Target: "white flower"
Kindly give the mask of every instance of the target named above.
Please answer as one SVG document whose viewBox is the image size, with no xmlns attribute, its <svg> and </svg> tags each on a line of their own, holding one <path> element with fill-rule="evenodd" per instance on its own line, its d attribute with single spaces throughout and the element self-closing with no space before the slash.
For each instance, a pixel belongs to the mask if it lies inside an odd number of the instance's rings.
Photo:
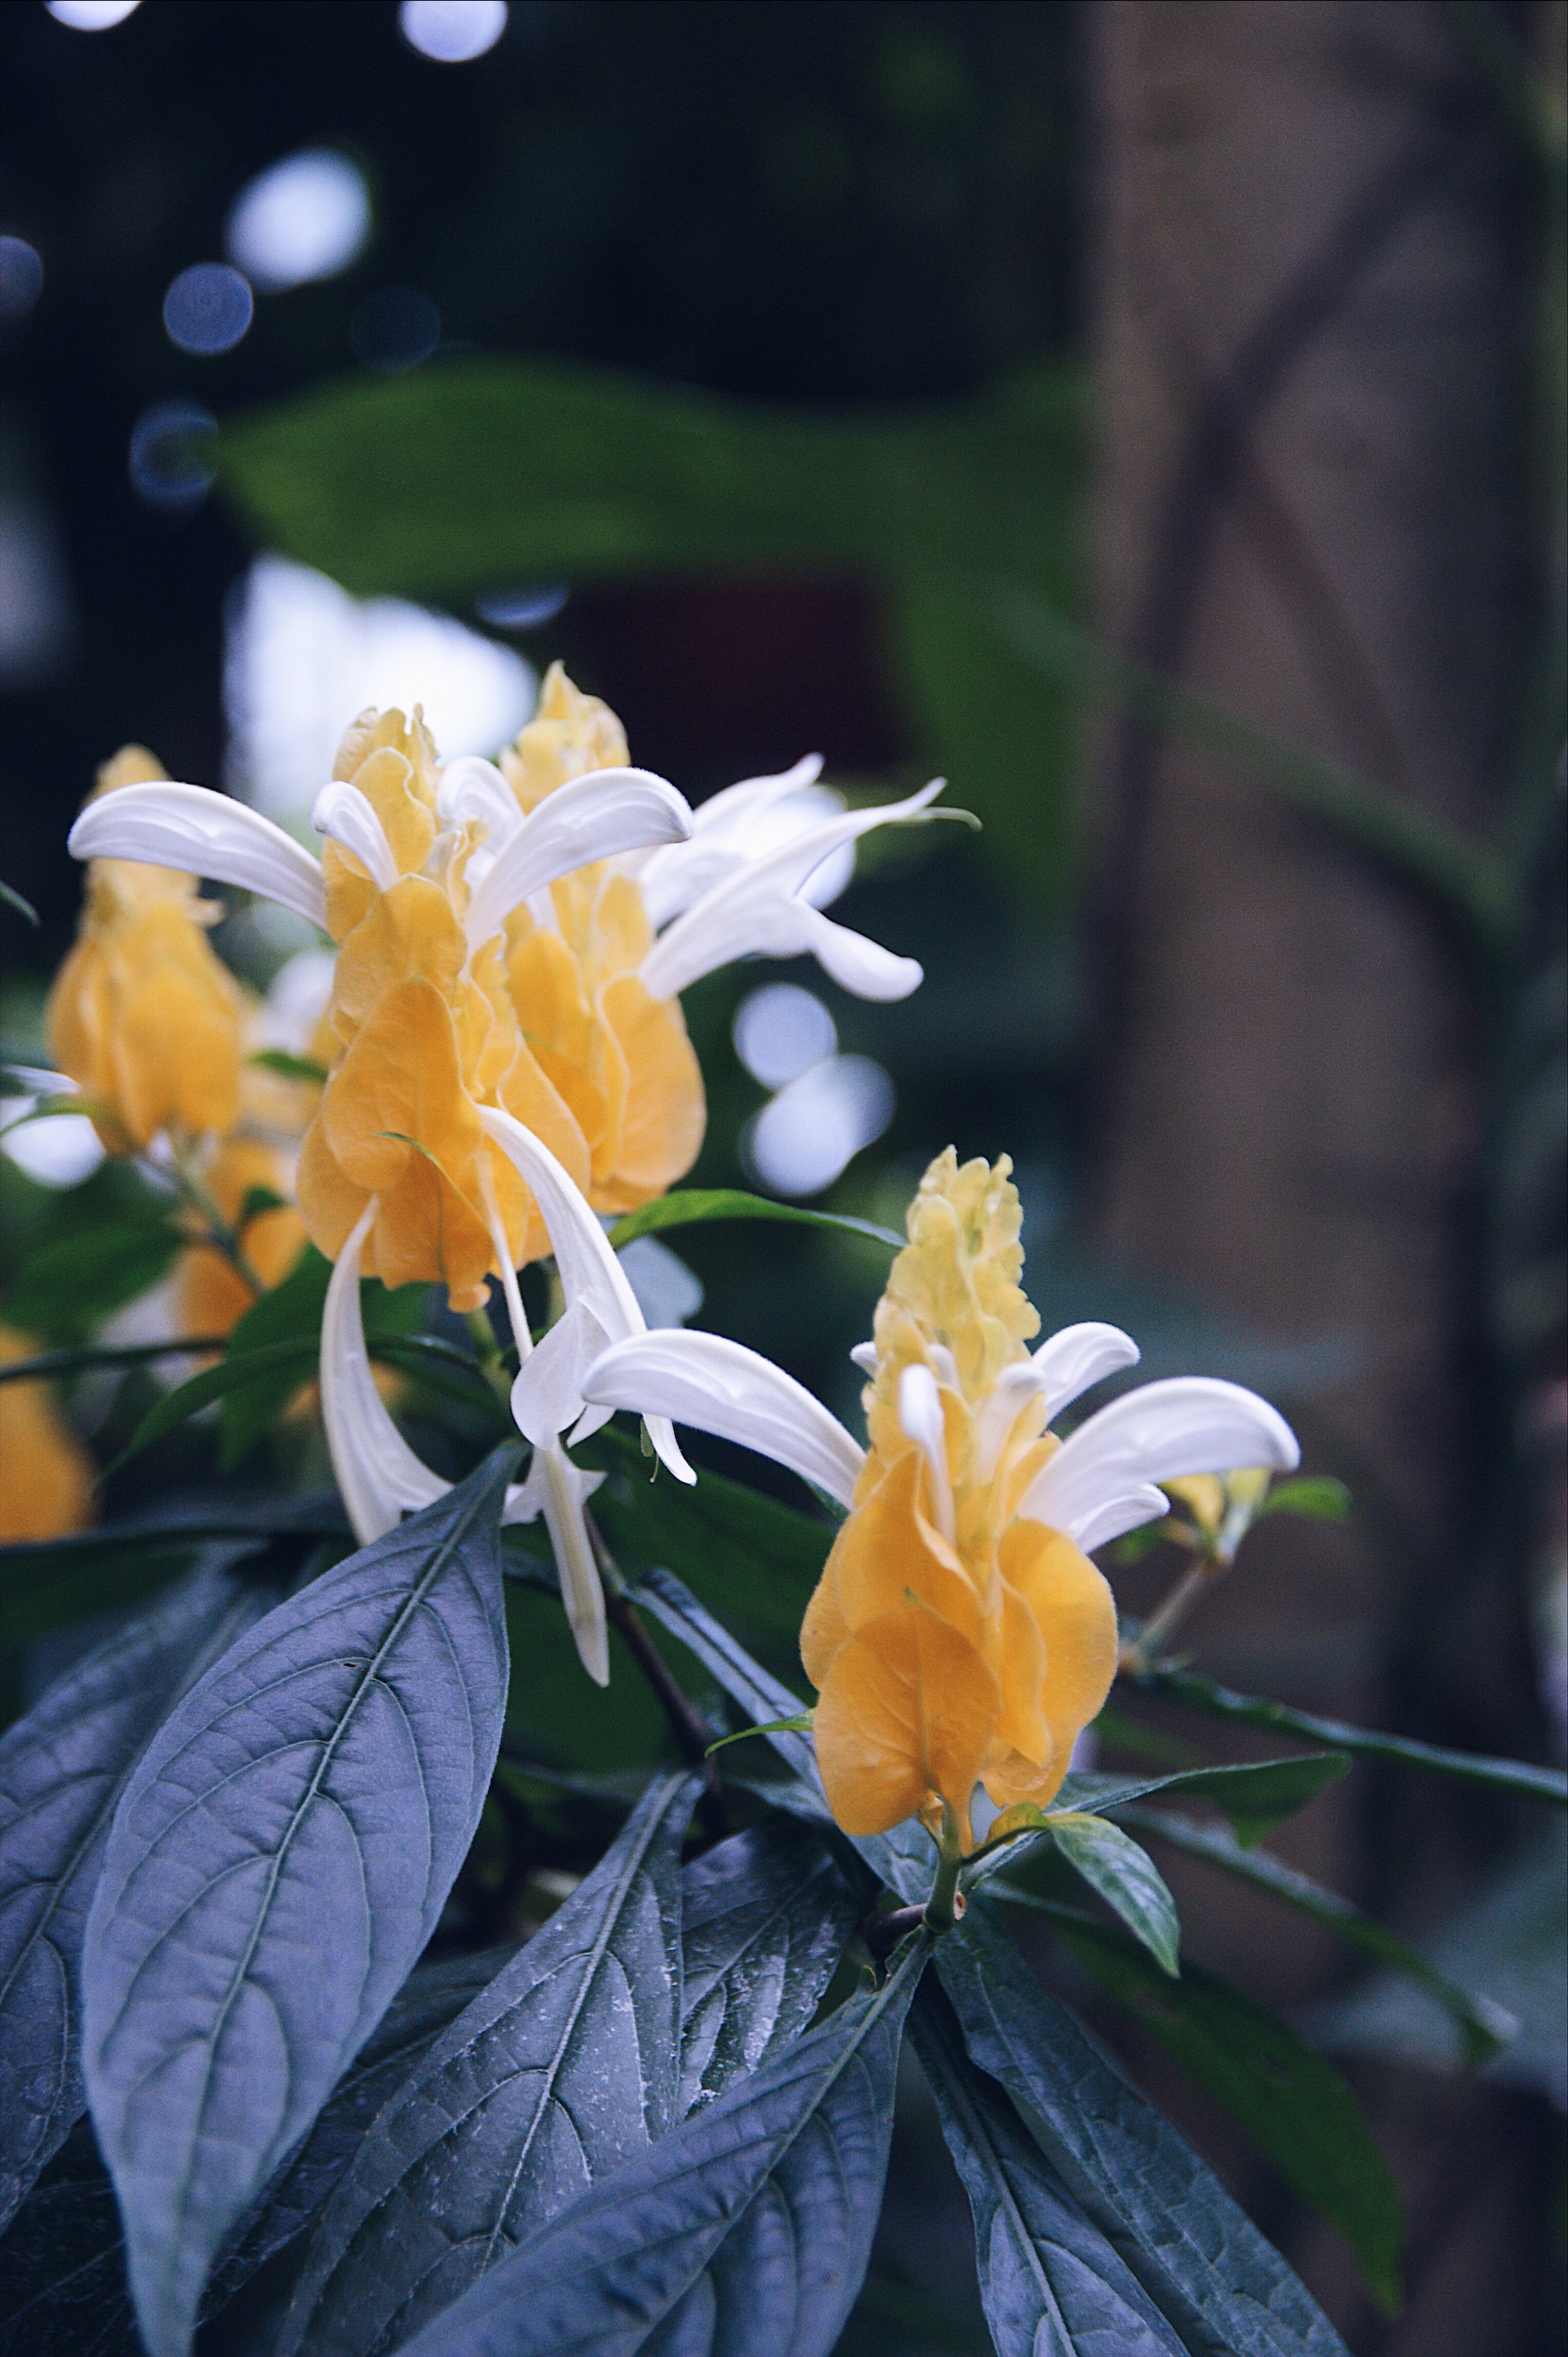
<svg viewBox="0 0 1568 2357">
<path fill-rule="evenodd" d="M 1296 1438 L 1276 1410 L 1251 1391 L 1217 1379 L 1192 1377 L 1157 1382 L 1110 1402 L 1071 1434 L 1036 1478 L 1016 1511 L 1066 1534 L 1086 1552 L 1168 1512 L 1168 1502 L 1155 1484 L 1181 1474 L 1262 1466 L 1288 1470 L 1300 1460 Z M 843 1426 L 793 1379 L 759 1354 L 718 1337 L 676 1329 L 632 1336 L 612 1343 L 576 1374 L 576 1391 L 593 1408 L 665 1415 L 751 1448 L 791 1469 L 846 1507 L 851 1504 L 865 1452 Z M 1030 1390 L 1040 1392 L 1053 1415 L 1104 1375 L 1137 1361 L 1137 1346 L 1114 1328 L 1090 1323 L 1065 1329 L 1047 1341 L 1004 1385 L 1009 1426 Z M 933 1457 L 939 1455 L 940 1409 L 932 1379 L 929 1397 L 918 1384 L 902 1386 L 900 1415 L 906 1429 Z M 976 1432 L 981 1453 L 1001 1445 L 1001 1430 Z"/>
</svg>

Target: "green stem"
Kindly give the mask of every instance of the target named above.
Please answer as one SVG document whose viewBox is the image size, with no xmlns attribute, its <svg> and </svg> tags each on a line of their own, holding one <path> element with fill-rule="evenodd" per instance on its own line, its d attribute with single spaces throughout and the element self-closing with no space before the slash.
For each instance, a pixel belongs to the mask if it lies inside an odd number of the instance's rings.
<svg viewBox="0 0 1568 2357">
<path fill-rule="evenodd" d="M 487 1308 L 476 1308 L 467 1313 L 467 1323 L 474 1346 L 480 1372 L 492 1391 L 510 1414 L 511 1381 Z"/>
<path fill-rule="evenodd" d="M 1156 1660 L 1175 1631 L 1204 1592 L 1230 1567 L 1230 1559 L 1208 1551 L 1187 1568 L 1140 1630 L 1134 1641 L 1124 1649 L 1122 1664 L 1123 1672 L 1135 1675 L 1144 1674 Z"/>
<path fill-rule="evenodd" d="M 172 1162 L 181 1193 L 203 1221 L 208 1232 L 205 1241 L 219 1251 L 259 1299 L 268 1290 L 245 1254 L 239 1234 L 227 1220 L 189 1162 L 188 1149 L 170 1138 Z"/>
<path fill-rule="evenodd" d="M 937 1874 L 922 1916 L 925 1923 L 934 1934 L 951 1929 L 963 1911 L 963 1902 L 958 1888 L 960 1870 L 964 1862 L 956 1812 L 944 1805 Z"/>
</svg>

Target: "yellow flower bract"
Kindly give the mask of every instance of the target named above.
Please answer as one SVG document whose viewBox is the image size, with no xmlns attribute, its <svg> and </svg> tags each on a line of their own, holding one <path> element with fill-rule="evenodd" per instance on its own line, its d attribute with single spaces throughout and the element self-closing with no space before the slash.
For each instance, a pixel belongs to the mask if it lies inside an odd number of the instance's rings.
<svg viewBox="0 0 1568 2357">
<path fill-rule="evenodd" d="M 895 1261 L 875 1320 L 875 1373 L 865 1394 L 870 1447 L 851 1513 L 835 1543 L 802 1627 L 802 1660 L 820 1697 L 813 1724 L 818 1759 L 834 1816 L 853 1835 L 885 1831 L 913 1813 L 951 1809 L 969 1848 L 971 1799 L 979 1781 L 999 1805 L 1049 1800 L 1064 1779 L 1075 1738 L 1101 1709 L 1114 1674 L 1118 1643 L 1114 1604 L 1103 1576 L 1068 1537 L 1016 1512 L 1030 1483 L 1056 1448 L 1038 1393 L 1001 1383 L 1005 1370 L 1024 1362 L 1039 1318 L 1021 1290 L 1020 1208 L 1006 1158 L 960 1165 L 950 1148 L 929 1167 L 908 1216 L 908 1243 Z M 900 1380 L 916 1364 L 929 1369 L 941 1404 L 948 1499 L 941 1498 L 924 1448 L 906 1433 L 900 1415 Z"/>
<path fill-rule="evenodd" d="M 108 1150 L 122 1153 L 145 1148 L 161 1130 L 188 1140 L 231 1130 L 238 1116 L 244 1022 L 243 994 L 210 947 L 206 929 L 220 911 L 199 898 L 196 878 L 166 867 L 115 859 L 91 861 L 79 937 L 56 976 L 47 1012 L 48 1037 L 57 1062 L 92 1103 L 95 1124 Z M 100 770 L 95 796 L 166 774 L 150 754 L 132 745 Z"/>
<path fill-rule="evenodd" d="M 47 1382 L 21 1381 L 0 1384 L 0 1543 L 45 1540 L 80 1529 L 92 1520 L 93 1469 L 86 1451 L 63 1419 Z M 10 1364 L 32 1355 L 37 1346 L 27 1338 L 0 1326 L 0 1364 Z"/>
<path fill-rule="evenodd" d="M 479 823 L 443 831 L 435 812 L 436 757 L 422 718 L 367 714 L 344 740 L 335 772 L 364 792 L 380 819 L 400 876 L 382 892 L 353 855 L 329 841 L 324 856 L 328 926 L 340 945 L 328 1017 L 337 1059 L 300 1156 L 297 1195 L 311 1239 L 335 1257 L 373 1196 L 379 1204 L 362 1265 L 390 1286 L 440 1279 L 457 1310 L 479 1306 L 497 1257 L 489 1207 L 493 1203 L 516 1266 L 551 1251 L 544 1222 L 510 1161 L 492 1148 L 477 1116 L 480 1104 L 507 1110 L 545 1144 L 598 1210 L 621 1211 L 663 1191 L 693 1160 L 703 1131 L 703 1082 L 677 1006 L 650 1000 L 633 971 L 652 938 L 635 881 L 602 864 L 579 870 L 552 887 L 553 924 L 522 909 L 470 961 L 463 931 L 468 860 L 484 835 Z M 538 714 L 502 760 L 524 812 L 574 776 L 626 761 L 625 737 L 606 705 L 579 694 L 557 665 L 547 677 Z"/>
</svg>

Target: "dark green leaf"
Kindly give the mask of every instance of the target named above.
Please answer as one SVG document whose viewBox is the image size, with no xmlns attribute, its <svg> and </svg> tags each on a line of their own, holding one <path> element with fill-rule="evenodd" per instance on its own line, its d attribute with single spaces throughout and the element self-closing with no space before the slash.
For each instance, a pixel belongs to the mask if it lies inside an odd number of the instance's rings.
<svg viewBox="0 0 1568 2357">
<path fill-rule="evenodd" d="M 972 2061 L 1003 2085 L 1054 2170 L 1196 2357 L 1346 2357 L 1343 2343 L 1288 2267 L 1176 2132 L 1101 2060 L 1063 2008 L 1045 1993 L 985 1903 L 977 1898 L 960 1924 L 937 1943 L 937 1966 Z M 1159 1989 L 1178 1996 L 1187 1986 L 1160 1980 Z M 1127 1952 L 1142 1960 L 1142 1952 L 1128 1939 Z"/>
<path fill-rule="evenodd" d="M 651 1200 L 619 1219 L 610 1232 L 610 1243 L 618 1249 L 640 1235 L 719 1220 L 759 1220 L 800 1224 L 866 1237 L 896 1252 L 903 1249 L 907 1239 L 893 1231 L 857 1218 L 816 1211 L 731 1189 L 680 1190 Z"/>
<path fill-rule="evenodd" d="M 733 1744 L 776 1732 L 809 1732 L 814 1724 L 814 1710 L 806 1709 L 788 1717 L 762 1723 L 757 1727 L 742 1729 L 718 1739 L 706 1747 L 705 1757 L 710 1757 Z"/>
<path fill-rule="evenodd" d="M 1353 1510 L 1352 1495 L 1344 1483 L 1330 1477 L 1302 1477 L 1277 1485 L 1268 1494 L 1257 1518 L 1282 1512 L 1318 1520 L 1344 1521 Z"/>
<path fill-rule="evenodd" d="M 252 1304 L 232 1328 L 225 1351 L 225 1364 L 249 1361 L 269 1348 L 279 1354 L 266 1366 L 256 1363 L 251 1380 L 223 1394 L 220 1417 L 222 1460 L 226 1468 L 237 1463 L 285 1411 L 314 1370 L 318 1357 L 320 1327 L 332 1265 L 314 1246 L 307 1246 L 285 1281 Z M 282 1355 L 285 1345 L 295 1346 L 292 1359 Z"/>
<path fill-rule="evenodd" d="M 170 1392 L 142 1417 L 131 1440 L 107 1471 L 113 1474 L 156 1440 L 178 1427 L 204 1407 L 234 1394 L 255 1390 L 266 1400 L 268 1424 L 276 1411 L 273 1404 L 281 1396 L 286 1402 L 315 1372 L 317 1355 L 310 1345 L 286 1340 L 265 1344 L 208 1367 Z"/>
<path fill-rule="evenodd" d="M 184 1242 L 178 1229 L 166 1218 L 143 1216 L 40 1245 L 24 1260 L 5 1294 L 5 1321 L 22 1332 L 67 1339 L 84 1336 L 105 1318 L 161 1281 Z"/>
<path fill-rule="evenodd" d="M 690 2357 L 776 2348 L 804 2357 L 828 2357 L 861 2286 L 881 2204 L 902 2024 L 928 1952 L 918 1938 L 878 1991 L 854 1998 L 811 2032 L 790 2042 L 539 2231 L 406 2346 L 405 2357 L 456 2357 L 482 2349 L 488 2357 L 616 2357 L 650 2344 Z"/>
<path fill-rule="evenodd" d="M 982 2293 L 997 2357 L 1187 2357 L 1182 2342 L 1104 2235 L 1097 2229 L 1048 2164 L 1001 2091 L 969 2061 L 950 2003 L 929 1975 L 912 2007 L 908 2033 L 939 2109 L 945 2138 L 971 2203 Z"/>
<path fill-rule="evenodd" d="M 276 1601 L 276 1591 L 213 1567 L 198 1574 L 147 1620 L 122 1630 L 55 1684 L 0 1743 L 0 2230 L 84 2107 L 80 2064 L 78 1978 L 82 1934 L 108 1826 L 124 1783 L 149 1738 L 177 1697 L 246 1629 Z"/>
<path fill-rule="evenodd" d="M 1284 2179 L 1344 2233 L 1370 2291 L 1387 2315 L 1398 2312 L 1403 2228 L 1399 2190 L 1358 2100 L 1335 2067 L 1255 2001 L 1188 1962 L 1176 1986 L 1154 1973 L 1138 1946 L 1111 1929 L 1029 1896 L 1023 1902 L 1052 1915 L 1058 1937 L 1091 1977 L 1131 2011 L 1196 2081 L 1230 2110 Z"/>
<path fill-rule="evenodd" d="M 0 2347 L 17 2357 L 146 2357 L 138 2335 L 125 2283 L 121 2227 L 113 2187 L 98 2154 L 90 2122 L 83 2118 L 74 2128 L 0 2243 Z"/>
<path fill-rule="evenodd" d="M 176 1706 L 134 1774 L 115 1816 L 82 1948 L 84 2071 L 96 2126 L 121 2201 L 138 2318 L 151 2357 L 184 2357 L 213 2255 L 281 2162 L 308 2131 L 341 2073 L 371 2034 L 431 1935 L 478 1822 L 499 1743 L 508 1674 L 498 1543 L 499 1501 L 519 1453 L 507 1448 L 434 1505 L 314 1581 L 240 1640 Z"/>
<path fill-rule="evenodd" d="M 278 2345 L 279 2357 L 307 2344 L 314 2357 L 360 2357 L 403 2343 L 514 2248 L 678 2118 L 681 1840 L 702 1780 L 685 1772 L 655 1782 L 598 1867 L 435 2043 L 422 2069 L 379 2120 L 333 2197 L 314 2239 Z"/>
<path fill-rule="evenodd" d="M 1145 1775 L 1081 1772 L 1068 1775 L 1051 1805 L 1037 1813 L 1040 1831 L 1048 1830 L 1052 1819 L 1061 1812 L 1089 1812 L 1100 1816 L 1155 1792 L 1176 1790 L 1202 1794 L 1229 1819 L 1242 1842 L 1254 1843 L 1345 1775 L 1350 1763 L 1343 1753 L 1316 1753 L 1268 1762 L 1180 1769 Z M 982 1878 L 1007 1863 L 1032 1836 L 1028 1832 L 980 1855 L 966 1879 Z"/>
<path fill-rule="evenodd" d="M 1174 1900 L 1154 1863 L 1138 1843 L 1104 1819 L 1090 1813 L 1067 1812 L 1051 1814 L 1049 1833 L 1058 1851 L 1115 1912 L 1168 1976 L 1179 1974 L 1180 1926 Z"/>
<path fill-rule="evenodd" d="M 24 895 L 4 881 L 0 879 L 0 903 L 20 915 L 35 931 L 40 928 L 40 920 L 37 911 Z"/>
<path fill-rule="evenodd" d="M 266 1049 L 253 1053 L 246 1060 L 249 1064 L 285 1079 L 323 1086 L 328 1077 L 326 1069 L 312 1060 L 276 1049 Z"/>
<path fill-rule="evenodd" d="M 1377 1957 L 1420 1984 L 1443 2006 L 1459 2030 L 1467 2063 L 1482 2063 L 1510 2041 L 1515 2030 L 1511 2017 L 1484 1997 L 1476 1997 L 1444 1976 L 1399 1937 L 1362 1913 L 1353 1903 L 1262 1851 L 1242 1847 L 1223 1829 L 1171 1813 L 1131 1807 L 1126 1812 L 1127 1821 L 1146 1835 L 1198 1857 L 1295 1907 L 1333 1929 L 1346 1943 Z"/>
<path fill-rule="evenodd" d="M 1165 1695 L 1205 1714 L 1332 1744 L 1346 1753 L 1386 1759 L 1401 1765 L 1568 1808 L 1568 1777 L 1563 1771 L 1520 1761 L 1455 1751 L 1302 1712 L 1274 1701 L 1235 1693 L 1198 1672 L 1158 1663 L 1135 1681 L 1144 1690 Z"/>
<path fill-rule="evenodd" d="M 712 2100 L 809 2026 L 861 1911 L 861 1900 L 839 1870 L 827 1840 L 805 1824 L 774 1815 L 719 1844 L 686 1867 L 682 1885 L 682 1961 L 681 2115 Z"/>
<path fill-rule="evenodd" d="M 236 1224 L 236 1232 L 242 1235 L 253 1220 L 273 1210 L 288 1208 L 287 1200 L 268 1186 L 254 1186 L 246 1190 Z"/>
<path fill-rule="evenodd" d="M 99 1370 L 134 1366 L 222 1348 L 222 1336 L 195 1336 L 154 1342 L 110 1346 L 88 1345 L 40 1352 L 29 1358 L 0 1363 L 0 1383 L 20 1381 L 61 1379 Z"/>
</svg>

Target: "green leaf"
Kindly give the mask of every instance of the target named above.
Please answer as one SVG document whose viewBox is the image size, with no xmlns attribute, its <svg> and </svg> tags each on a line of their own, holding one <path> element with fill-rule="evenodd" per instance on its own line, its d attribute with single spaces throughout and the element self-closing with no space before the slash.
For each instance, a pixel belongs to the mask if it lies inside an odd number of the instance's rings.
<svg viewBox="0 0 1568 2357">
<path fill-rule="evenodd" d="M 166 1275 L 185 1239 L 167 1218 L 141 1216 L 42 1244 L 25 1258 L 5 1293 L 4 1320 L 22 1332 L 73 1340 L 83 1338 L 103 1318 L 150 1289 Z"/>
<path fill-rule="evenodd" d="M 999 625 L 1015 646 L 1075 693 L 1128 710 L 1233 767 L 1429 890 L 1467 920 L 1478 940 L 1493 953 L 1507 947 L 1519 922 L 1519 893 L 1507 863 L 1498 852 L 1401 797 L 1345 770 L 1340 765 L 1240 717 L 1185 684 L 1113 652 L 1026 588 L 1009 586 L 995 599 Z"/>
<path fill-rule="evenodd" d="M 1330 1477 L 1304 1477 L 1281 1483 L 1270 1491 L 1255 1520 L 1282 1511 L 1308 1518 L 1327 1521 L 1345 1521 L 1354 1509 L 1351 1493 L 1344 1483 Z"/>
<path fill-rule="evenodd" d="M 274 1049 L 257 1051 L 245 1059 L 248 1064 L 283 1078 L 323 1086 L 328 1077 L 326 1068 L 314 1060 Z"/>
<path fill-rule="evenodd" d="M 654 1200 L 622 1217 L 609 1232 L 609 1242 L 617 1249 L 641 1235 L 719 1220 L 765 1220 L 805 1225 L 866 1237 L 896 1252 L 903 1249 L 908 1239 L 890 1230 L 857 1218 L 811 1210 L 733 1189 L 680 1190 Z"/>
<path fill-rule="evenodd" d="M 267 1186 L 254 1186 L 248 1189 L 243 1199 L 236 1224 L 236 1232 L 242 1236 L 252 1221 L 270 1211 L 288 1208 L 287 1200 Z"/>
<path fill-rule="evenodd" d="M 1180 1924 L 1173 1897 L 1145 1850 L 1122 1831 L 1097 1815 L 1069 1812 L 1050 1816 L 1049 1834 L 1059 1852 L 1086 1881 L 1098 1892 L 1155 1958 L 1163 1972 L 1174 1977 L 1179 1974 Z"/>
<path fill-rule="evenodd" d="M 988 1904 L 976 1899 L 961 1923 L 936 1943 L 936 1969 L 959 2020 L 967 2054 L 1009 2094 L 1040 2151 L 1194 2357 L 1347 2357 L 1340 2339 L 1287 2266 L 1172 2126 L 1099 2057 L 1063 2007 L 1042 1989 Z M 1106 1942 L 1123 1948 L 1159 1995 L 1179 2003 L 1190 1983 L 1165 1981 L 1130 1937 L 1107 1930 Z"/>
<path fill-rule="evenodd" d="M 1050 1901 L 1020 1892 L 1018 1902 L 1051 1916 L 1058 1937 L 1086 1972 L 1162 2043 L 1195 2081 L 1231 2111 L 1252 2142 L 1297 2191 L 1341 2231 L 1353 2252 L 1364 2279 L 1385 2316 L 1398 2313 L 1403 2229 L 1400 2191 L 1359 2104 L 1338 2072 L 1257 2002 L 1188 1961 L 1177 1985 L 1158 1977 L 1133 1941 Z M 1015 1895 L 993 1886 L 995 1896 Z"/>
<path fill-rule="evenodd" d="M 278 2343 L 278 2357 L 291 2357 L 303 2344 L 354 2357 L 402 2343 L 620 2163 L 673 2126 L 677 2113 L 681 1993 L 681 1843 L 702 1780 L 685 1772 L 657 1780 L 595 1870 L 452 2024 L 374 2126 L 323 2215 Z"/>
<path fill-rule="evenodd" d="M 1481 1785 L 1496 1791 L 1568 1808 L 1568 1773 L 1526 1762 L 1451 1750 L 1302 1712 L 1274 1701 L 1235 1693 L 1198 1672 L 1158 1663 L 1133 1681 L 1141 1690 L 1166 1695 L 1207 1715 L 1330 1743 L 1345 1753 L 1383 1759 L 1417 1770 Z"/>
<path fill-rule="evenodd" d="M 1267 1762 L 1186 1768 L 1144 1776 L 1080 1772 L 1068 1776 L 1050 1807 L 1036 1812 L 1028 1806 L 1007 1812 L 1001 1822 L 1004 1834 L 1016 1824 L 1027 1828 L 1016 1837 L 1026 1841 L 1029 1832 L 1047 1832 L 1060 1812 L 1087 1811 L 1100 1816 L 1157 1792 L 1179 1790 L 1201 1793 L 1226 1815 L 1244 1843 L 1255 1842 L 1348 1771 L 1349 1761 L 1344 1754 L 1320 1753 Z M 978 1852 L 974 1872 L 988 1874 L 1017 1851 L 1004 1840 L 997 1848 Z"/>
<path fill-rule="evenodd" d="M 226 1469 L 237 1464 L 287 1408 L 315 1368 L 331 1265 L 314 1246 L 307 1244 L 286 1278 L 247 1308 L 231 1329 L 225 1351 L 225 1365 L 250 1359 L 269 1349 L 281 1353 L 265 1367 L 257 1363 L 251 1379 L 221 1394 L 223 1404 L 220 1415 L 220 1459 Z M 281 1355 L 284 1345 L 294 1345 L 293 1360 Z"/>
<path fill-rule="evenodd" d="M 129 1443 L 105 1472 L 107 1480 L 153 1443 L 178 1426 L 205 1406 L 255 1385 L 268 1406 L 267 1422 L 271 1422 L 279 1393 L 289 1399 L 314 1372 L 317 1356 L 308 1344 L 283 1340 L 225 1360 L 188 1379 L 155 1405 L 141 1420 Z"/>
<path fill-rule="evenodd" d="M 1459 2030 L 1466 2061 L 1473 2066 L 1484 2062 L 1509 2042 L 1514 2033 L 1513 2018 L 1484 1997 L 1475 1997 L 1440 1973 L 1399 1937 L 1368 1917 L 1350 1901 L 1262 1851 L 1244 1848 L 1221 1829 L 1174 1813 L 1133 1807 L 1124 1812 L 1128 1822 L 1143 1834 L 1199 1858 L 1296 1908 L 1332 1929 L 1347 1943 L 1380 1959 L 1424 1987 L 1444 2008 Z"/>
<path fill-rule="evenodd" d="M 1187 2357 L 1183 2344 L 1105 2235 L 1094 2225 L 1049 2165 L 1000 2089 L 969 2061 L 950 2001 L 929 1975 L 911 2008 L 909 2035 L 940 2115 L 945 2139 L 971 2203 L 983 2299 L 997 2357 Z"/>
<path fill-rule="evenodd" d="M 902 2025 L 930 1943 L 917 1936 L 879 1989 L 853 1998 L 806 2035 L 788 2041 L 717 2099 L 594 2185 L 582 2199 L 541 2227 L 404 2348 L 407 2357 L 483 2350 L 488 2357 L 624 2357 L 636 2347 L 687 2352 L 789 2350 L 808 2357 L 832 2350 L 865 2276 L 883 2195 Z"/>
<path fill-rule="evenodd" d="M 195 1336 L 154 1342 L 113 1346 L 85 1345 L 42 1352 L 27 1359 L 0 1363 L 0 1383 L 19 1381 L 62 1379 L 97 1370 L 134 1366 L 222 1347 L 222 1336 Z"/>
<path fill-rule="evenodd" d="M 719 1750 L 732 1744 L 748 1739 L 753 1737 L 784 1731 L 810 1731 L 814 1722 L 814 1711 L 808 1709 L 790 1716 L 772 1720 L 737 1731 L 720 1738 L 707 1747 L 703 1756 L 711 1757 Z"/>
<path fill-rule="evenodd" d="M 873 580 L 886 597 L 890 664 L 904 690 L 918 758 L 956 779 L 986 824 L 985 845 L 1012 885 L 1060 899 L 1073 859 L 1072 726 L 1063 687 L 1012 645 L 993 611 L 990 588 L 999 574 L 1026 582 L 1060 606 L 1073 602 L 1080 566 L 1075 521 L 1085 438 L 1079 383 L 1060 370 L 1037 369 L 976 402 L 881 415 L 779 410 L 555 362 L 458 359 L 378 384 L 341 384 L 225 428 L 220 461 L 224 481 L 261 535 L 360 591 L 467 597 L 499 578 L 567 579 L 804 571 Z"/>
<path fill-rule="evenodd" d="M 0 904 L 9 908 L 23 918 L 35 931 L 39 930 L 41 921 L 38 912 L 25 896 L 4 881 L 0 879 Z"/>
<path fill-rule="evenodd" d="M 681 2116 L 724 2093 L 778 2049 L 808 2029 L 862 1910 L 862 1900 L 840 1869 L 827 1838 L 816 1828 L 775 1813 L 706 1851 L 685 1867 L 682 1888 Z"/>
</svg>

